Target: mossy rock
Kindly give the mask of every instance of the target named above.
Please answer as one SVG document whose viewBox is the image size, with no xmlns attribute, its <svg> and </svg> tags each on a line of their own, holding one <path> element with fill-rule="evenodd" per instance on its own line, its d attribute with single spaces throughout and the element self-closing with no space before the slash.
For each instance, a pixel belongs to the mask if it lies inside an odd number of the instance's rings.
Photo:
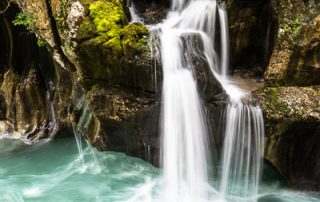
<svg viewBox="0 0 320 202">
<path fill-rule="evenodd" d="M 97 34 L 95 30 L 95 27 L 91 20 L 87 17 L 82 21 L 82 22 L 79 27 L 79 29 L 77 35 L 77 39 L 81 44 L 81 41 L 84 41 L 95 37 Z"/>
<path fill-rule="evenodd" d="M 111 2 L 105 1 L 96 1 L 89 6 L 90 15 L 93 19 L 93 21 L 96 27 L 96 31 L 99 33 L 103 33 L 111 31 L 111 32 L 120 29 L 122 25 L 123 26 L 126 25 L 128 21 L 126 16 L 124 12 L 123 11 L 122 4 L 118 1 Z"/>
<path fill-rule="evenodd" d="M 128 25 L 121 30 L 120 34 L 122 39 L 122 43 L 124 54 L 127 58 L 132 58 L 137 54 L 142 53 L 146 51 L 147 43 L 148 29 L 141 23 L 140 24 L 139 22 Z"/>
</svg>

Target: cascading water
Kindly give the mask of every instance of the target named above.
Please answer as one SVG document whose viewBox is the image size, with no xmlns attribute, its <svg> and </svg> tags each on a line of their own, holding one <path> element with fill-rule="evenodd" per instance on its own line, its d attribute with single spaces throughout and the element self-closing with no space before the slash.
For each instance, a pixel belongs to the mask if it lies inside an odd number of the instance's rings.
<svg viewBox="0 0 320 202">
<path fill-rule="evenodd" d="M 221 185 L 220 190 L 222 195 L 231 201 L 235 201 L 252 202 L 257 200 L 258 188 L 261 172 L 260 170 L 262 162 L 264 129 L 261 109 L 257 106 L 251 106 L 240 102 L 236 103 L 230 103 L 227 107 L 226 114 L 226 126 L 224 146 L 223 152 Z"/>
<path fill-rule="evenodd" d="M 196 1 L 190 2 L 179 0 L 172 2 L 172 10 L 165 21 L 155 28 L 161 30 L 161 54 L 163 70 L 163 103 L 162 107 L 163 165 L 166 190 L 166 201 L 207 201 L 222 198 L 233 201 L 255 201 L 258 191 L 258 184 L 260 176 L 261 157 L 263 153 L 263 124 L 262 113 L 259 107 L 245 104 L 241 101 L 244 94 L 237 86 L 233 85 L 227 77 L 229 62 L 229 47 L 227 15 L 224 2 L 217 7 L 217 1 Z M 213 188 L 208 189 L 208 161 L 210 152 L 207 143 L 207 129 L 200 99 L 197 90 L 194 75 L 195 67 L 192 63 L 192 55 L 197 54 L 196 47 L 186 50 L 184 43 L 193 44 L 189 41 L 195 38 L 186 36 L 200 37 L 203 47 L 203 54 L 213 74 L 221 83 L 230 98 L 226 113 L 226 123 L 225 140 L 223 150 L 220 194 L 216 193 Z M 216 23 L 216 13 L 218 13 L 221 33 L 221 56 L 219 61 L 214 46 Z"/>
<path fill-rule="evenodd" d="M 162 40 L 162 48 L 163 72 L 164 74 L 163 95 L 163 159 L 164 175 L 167 186 L 166 198 L 165 201 L 199 201 L 206 194 L 202 192 L 208 180 L 207 169 L 207 162 L 206 151 L 207 153 L 206 140 L 207 130 L 204 124 L 204 119 L 199 96 L 197 92 L 195 79 L 193 77 L 192 70 L 182 64 L 180 48 L 179 33 L 173 35 L 173 30 L 163 30 Z"/>
<path fill-rule="evenodd" d="M 226 8 L 225 3 L 219 10 L 222 45 L 221 52 L 222 58 L 220 74 L 217 77 L 231 100 L 227 106 L 226 111 L 226 126 L 225 128 L 222 160 L 220 189 L 220 193 L 226 200 L 234 202 L 252 202 L 257 201 L 259 184 L 261 173 L 262 161 L 264 149 L 264 125 L 262 111 L 259 105 L 246 104 L 242 101 L 248 94 L 233 83 L 227 76 L 229 63 L 228 48 L 229 44 L 228 33 L 228 28 Z"/>
<path fill-rule="evenodd" d="M 131 0 L 128 1 L 128 6 L 131 18 L 131 22 L 139 22 L 144 20 L 140 17 L 139 16 L 137 13 L 134 2 Z"/>
<path fill-rule="evenodd" d="M 214 13 L 216 10 L 216 4 L 211 1 L 196 1 L 187 6 L 186 2 L 180 1 L 173 4 L 173 9 L 168 15 L 168 17 L 162 24 L 158 25 L 161 30 L 161 55 L 163 71 L 162 108 L 162 129 L 163 143 L 162 147 L 165 188 L 163 201 L 187 201 L 194 202 L 209 201 L 217 193 L 209 186 L 208 179 L 208 175 L 209 149 L 207 142 L 207 129 L 200 98 L 197 91 L 196 81 L 194 77 L 194 66 L 188 61 L 192 61 L 191 55 L 193 50 L 186 50 L 184 44 L 190 40 L 186 36 L 191 35 L 195 35 L 205 39 L 209 39 L 206 34 L 214 32 Z M 212 49 L 206 54 L 213 55 Z"/>
</svg>

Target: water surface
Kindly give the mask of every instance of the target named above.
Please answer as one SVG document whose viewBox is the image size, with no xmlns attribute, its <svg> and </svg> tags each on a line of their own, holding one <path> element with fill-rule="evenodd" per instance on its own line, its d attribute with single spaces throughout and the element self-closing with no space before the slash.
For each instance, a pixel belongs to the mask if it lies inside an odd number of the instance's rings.
<svg viewBox="0 0 320 202">
<path fill-rule="evenodd" d="M 99 152 L 89 147 L 84 145 L 82 158 L 79 154 L 76 142 L 73 138 L 64 138 L 32 146 L 25 146 L 19 143 L 15 140 L 9 144 L 10 140 L 0 140 L 0 148 L 7 148 L 3 145 L 15 146 L 13 150 L 0 150 L 0 202 L 122 202 L 131 201 L 140 202 L 162 201 L 162 173 L 160 169 L 154 167 L 141 159 L 131 157 L 122 153 L 112 152 Z M 258 197 L 260 202 L 312 202 L 320 201 L 319 197 L 312 193 L 304 193 L 286 189 L 281 185 L 280 181 L 270 176 L 268 182 L 262 183 L 259 195 L 253 197 Z M 247 201 L 243 198 L 229 197 L 228 201 Z M 212 198 L 211 201 L 226 201 L 216 198 Z M 239 186 L 241 190 L 241 182 Z"/>
</svg>

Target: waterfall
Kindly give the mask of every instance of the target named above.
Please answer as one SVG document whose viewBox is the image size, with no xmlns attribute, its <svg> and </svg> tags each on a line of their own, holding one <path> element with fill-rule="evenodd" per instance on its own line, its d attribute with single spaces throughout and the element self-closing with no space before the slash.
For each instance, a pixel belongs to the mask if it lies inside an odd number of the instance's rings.
<svg viewBox="0 0 320 202">
<path fill-rule="evenodd" d="M 204 55 L 213 66 L 217 63 L 216 56 L 211 36 L 214 36 L 215 28 L 215 21 L 216 5 L 215 1 L 193 1 L 188 6 L 186 2 L 181 1 L 172 7 L 172 11 L 168 13 L 168 18 L 161 24 L 157 25 L 156 29 L 161 29 L 160 39 L 161 43 L 161 56 L 163 72 L 162 105 L 162 152 L 165 187 L 163 201 L 167 201 L 176 202 L 180 201 L 189 202 L 194 202 L 209 201 L 212 197 L 216 198 L 217 192 L 209 186 L 209 179 L 208 166 L 210 163 L 210 154 L 207 137 L 208 129 L 205 123 L 205 118 L 200 97 L 197 91 L 196 80 L 194 76 L 194 71 L 196 67 L 192 64 L 192 56 L 197 54 L 197 47 L 185 48 L 192 46 L 191 40 L 198 36 L 204 47 L 205 51 Z"/>
<path fill-rule="evenodd" d="M 258 188 L 260 177 L 260 169 L 263 152 L 263 139 L 264 135 L 262 113 L 261 109 L 257 106 L 251 106 L 240 102 L 238 103 L 232 103 L 227 106 L 226 115 L 227 113 L 226 127 L 222 163 L 222 173 L 220 190 L 222 195 L 232 201 L 253 202 L 257 200 Z"/>
<path fill-rule="evenodd" d="M 196 0 L 192 1 L 180 0 L 174 0 L 170 11 L 164 21 L 151 29 L 160 30 L 161 54 L 163 73 L 161 132 L 162 136 L 162 158 L 165 186 L 164 201 L 176 202 L 181 201 L 247 201 L 254 201 L 257 194 L 260 175 L 261 157 L 263 153 L 263 138 L 264 134 L 262 114 L 260 107 L 243 103 L 242 99 L 246 94 L 237 86 L 233 84 L 227 76 L 229 64 L 229 41 L 227 12 L 225 2 L 219 4 L 214 0 Z M 197 91 L 196 80 L 194 76 L 196 67 L 193 63 L 193 57 L 199 56 L 204 58 L 211 71 L 220 83 L 231 99 L 226 109 L 226 128 L 223 149 L 220 194 L 210 185 L 208 167 L 211 163 L 207 137 L 208 130 L 201 100 Z M 216 21 L 220 22 L 220 55 L 216 51 L 215 41 Z M 202 50 L 193 46 L 191 40 L 195 40 L 196 37 L 202 45 Z"/>
<path fill-rule="evenodd" d="M 208 151 L 206 143 L 207 128 L 205 127 L 203 114 L 200 100 L 197 92 L 196 85 L 191 69 L 182 65 L 180 47 L 179 34 L 173 35 L 170 30 L 165 30 L 161 38 L 162 46 L 162 56 L 164 77 L 163 92 L 163 107 L 162 105 L 163 118 L 162 122 L 163 126 L 163 163 L 165 180 L 167 184 L 167 192 L 165 201 L 198 201 L 204 194 L 202 192 L 208 180 L 207 169 L 207 153 Z"/>
<path fill-rule="evenodd" d="M 139 22 L 144 20 L 140 17 L 139 16 L 137 13 L 134 2 L 131 0 L 129 0 L 128 3 L 129 12 L 131 17 L 131 22 Z"/>
<path fill-rule="evenodd" d="M 227 16 L 226 9 L 226 5 L 223 3 L 219 10 L 222 46 L 221 51 L 221 69 L 217 77 L 230 99 L 230 103 L 227 105 L 226 112 L 226 124 L 224 138 L 221 173 L 220 192 L 223 198 L 233 202 L 253 202 L 257 201 L 263 154 L 264 150 L 264 125 L 262 111 L 260 106 L 251 104 L 244 103 L 242 100 L 249 95 L 233 83 L 227 76 L 229 61 L 229 42 Z"/>
<path fill-rule="evenodd" d="M 198 35 L 203 38 L 206 35 L 205 31 L 212 33 L 214 24 L 211 17 L 215 10 L 215 5 L 210 1 L 199 1 L 192 3 L 181 12 L 178 12 L 179 8 L 173 10 L 168 14 L 168 18 L 163 23 L 159 25 L 162 33 L 160 37 L 161 45 L 161 55 L 163 71 L 162 110 L 162 129 L 163 143 L 162 147 L 165 188 L 164 201 L 183 201 L 187 202 L 200 201 L 208 201 L 208 174 L 209 150 L 207 138 L 207 128 L 200 98 L 197 89 L 193 66 L 189 61 L 193 60 L 190 57 L 193 53 L 191 49 L 186 50 L 184 45 L 189 39 L 184 36 L 192 35 Z M 213 12 L 204 12 L 206 9 Z"/>
</svg>

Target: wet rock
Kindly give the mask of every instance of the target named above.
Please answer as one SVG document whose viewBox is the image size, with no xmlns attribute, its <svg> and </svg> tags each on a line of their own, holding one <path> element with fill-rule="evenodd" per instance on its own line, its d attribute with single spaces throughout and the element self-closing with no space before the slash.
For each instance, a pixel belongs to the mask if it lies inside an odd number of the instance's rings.
<svg viewBox="0 0 320 202">
<path fill-rule="evenodd" d="M 120 88 L 113 88 L 102 88 L 90 90 L 87 95 L 86 101 L 77 122 L 78 123 L 77 128 L 79 132 L 89 139 L 90 142 L 100 150 L 109 150 L 125 152 L 131 155 L 137 156 L 148 160 L 146 150 L 151 148 L 155 152 L 159 152 L 159 125 L 160 109 L 159 100 L 155 98 L 155 94 L 136 92 L 137 93 Z M 159 159 L 157 158 L 150 161 L 157 165 Z M 159 155 L 153 154 L 151 158 L 156 157 Z M 157 144 L 153 143 L 155 140 Z"/>
</svg>

